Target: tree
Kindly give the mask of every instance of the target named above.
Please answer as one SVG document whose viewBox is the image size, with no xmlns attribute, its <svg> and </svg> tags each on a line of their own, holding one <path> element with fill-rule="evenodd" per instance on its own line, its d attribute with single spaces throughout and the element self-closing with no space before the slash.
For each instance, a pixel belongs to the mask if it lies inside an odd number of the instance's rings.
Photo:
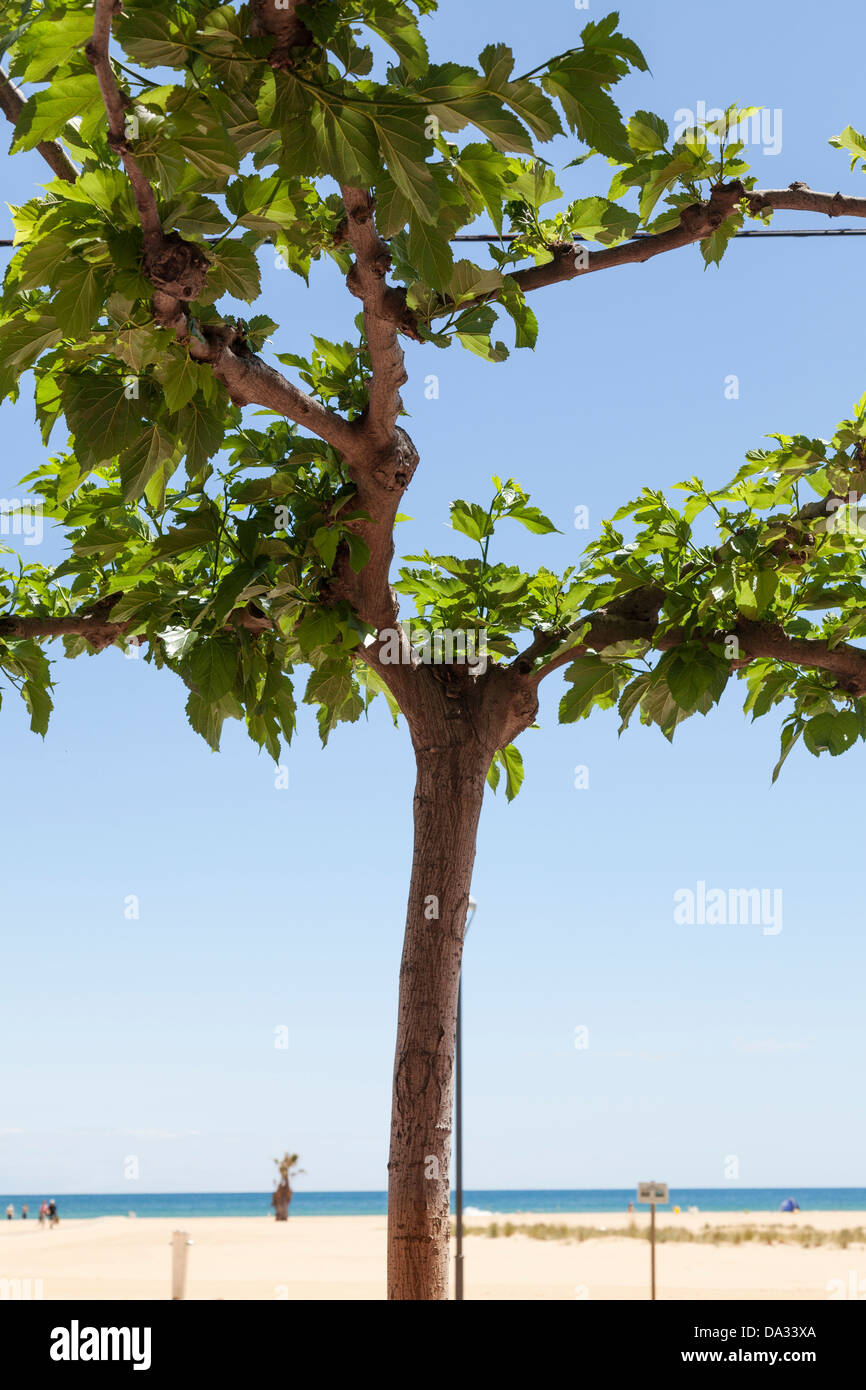
<svg viewBox="0 0 866 1390">
<path fill-rule="evenodd" d="M 278 1168 L 280 1180 L 272 1196 L 272 1202 L 275 1212 L 275 1221 L 288 1221 L 289 1208 L 292 1197 L 291 1177 L 303 1172 L 298 1166 L 299 1155 L 286 1152 L 282 1159 L 273 1160 Z"/>
<path fill-rule="evenodd" d="M 127 15 L 114 0 L 68 9 L 58 0 L 26 6 L 0 0 L 11 36 L 0 104 L 14 126 L 13 150 L 40 149 L 55 178 L 14 215 L 18 245 L 4 278 L 0 392 L 17 400 L 19 377 L 33 369 L 35 410 L 45 443 L 63 416 L 69 441 L 25 480 L 69 538 L 69 557 L 52 569 L 22 561 L 4 576 L 0 663 L 44 735 L 54 686 L 44 644 L 61 637 L 67 657 L 132 643 L 185 681 L 189 724 L 216 749 L 225 718 L 243 719 L 254 741 L 278 759 L 295 726 L 294 672 L 310 667 L 302 699 L 316 708 L 323 743 L 339 721 L 356 721 L 378 695 L 406 719 L 416 759 L 415 838 L 400 985 L 389 1174 L 389 1297 L 439 1300 L 447 1294 L 449 1161 L 456 998 L 478 820 L 487 781 L 514 796 L 523 778 L 517 738 L 536 719 L 539 682 L 564 667 L 563 721 L 613 704 L 672 735 L 679 720 L 716 703 L 732 674 L 747 681 L 753 715 L 787 699 L 783 756 L 801 734 L 810 751 L 839 753 L 865 732 L 866 653 L 856 645 L 866 612 L 855 514 L 863 489 L 864 403 L 830 442 L 780 435 L 719 492 L 690 478 L 682 510 L 650 489 L 607 524 L 577 569 L 528 574 L 495 558 L 496 529 L 510 519 L 539 534 L 555 529 L 515 480 L 494 478 L 491 502 L 455 501 L 450 524 L 479 547 L 476 559 L 426 553 L 408 558 L 392 583 L 393 525 L 420 459 L 401 422 L 404 336 L 435 352 L 456 343 L 494 364 L 508 354 L 494 332 L 501 313 L 512 319 L 517 350 L 535 344 L 532 292 L 696 244 L 711 266 L 747 218 L 767 222 L 775 210 L 864 217 L 866 199 L 791 187 L 758 190 L 738 137 L 751 107 L 672 135 L 661 117 L 642 110 L 624 122 L 610 89 L 646 60 L 612 15 L 586 25 L 578 46 L 519 76 L 505 44 L 488 44 L 475 66 L 431 63 L 419 26 L 436 1 L 256 0 L 249 6 L 138 1 Z M 299 276 L 329 256 L 360 306 L 353 341 L 314 340 L 311 354 L 277 353 L 300 387 L 261 355 L 276 324 L 265 312 L 244 320 L 219 311 L 223 295 L 254 303 L 260 294 L 258 257 L 267 245 Z M 608 193 L 564 203 L 551 164 L 536 151 L 556 138 L 613 171 Z M 481 217 L 501 235 L 484 266 L 453 254 L 454 236 Z M 866 140 L 849 127 L 833 140 L 862 163 Z M 375 71 L 368 35 L 393 50 L 394 66 Z M 400 623 L 399 594 L 415 603 L 415 623 Z M 253 428 L 244 408 L 271 412 L 271 423 Z M 613 524 L 624 519 L 638 528 L 630 541 Z M 712 516 L 718 534 L 692 529 Z M 818 498 L 801 502 L 801 480 Z"/>
</svg>

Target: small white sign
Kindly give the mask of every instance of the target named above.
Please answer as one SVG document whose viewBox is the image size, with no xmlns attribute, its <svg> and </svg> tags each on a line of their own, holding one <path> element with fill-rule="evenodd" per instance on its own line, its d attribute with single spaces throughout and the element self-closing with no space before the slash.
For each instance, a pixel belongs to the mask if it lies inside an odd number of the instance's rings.
<svg viewBox="0 0 866 1390">
<path fill-rule="evenodd" d="M 644 1204 L 666 1204 L 670 1201 L 667 1183 L 645 1182 L 638 1184 L 637 1193 L 637 1202 Z"/>
</svg>

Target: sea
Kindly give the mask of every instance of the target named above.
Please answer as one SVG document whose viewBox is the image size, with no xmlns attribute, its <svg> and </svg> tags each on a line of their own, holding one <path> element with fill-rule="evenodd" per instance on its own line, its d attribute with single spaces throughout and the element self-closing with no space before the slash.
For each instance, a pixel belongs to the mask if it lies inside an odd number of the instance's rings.
<svg viewBox="0 0 866 1390">
<path fill-rule="evenodd" d="M 59 1216 L 73 1219 L 134 1215 L 138 1218 L 251 1217 L 273 1218 L 269 1192 L 210 1192 L 81 1194 L 60 1192 L 56 1189 L 49 1193 L 13 1194 L 0 1193 L 0 1219 L 10 1203 L 18 1219 L 22 1204 L 28 1204 L 31 1218 L 37 1218 L 41 1200 L 55 1198 Z M 792 1196 L 803 1211 L 866 1211 L 866 1188 L 751 1188 L 730 1186 L 706 1189 L 670 1188 L 670 1203 L 658 1210 L 670 1212 L 676 1205 L 684 1212 L 691 1207 L 706 1212 L 777 1212 L 782 1202 Z M 469 1222 L 495 1215 L 576 1213 L 605 1214 L 625 1211 L 636 1196 L 633 1189 L 464 1190 L 464 1215 Z M 299 1190 L 294 1193 L 290 1211 L 296 1216 L 353 1216 L 386 1215 L 387 1203 L 385 1191 L 339 1191 L 317 1192 Z"/>
</svg>

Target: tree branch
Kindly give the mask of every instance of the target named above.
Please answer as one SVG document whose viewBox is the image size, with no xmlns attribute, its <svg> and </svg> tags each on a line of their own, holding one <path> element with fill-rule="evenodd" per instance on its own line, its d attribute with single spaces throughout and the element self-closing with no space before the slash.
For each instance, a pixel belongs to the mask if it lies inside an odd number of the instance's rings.
<svg viewBox="0 0 866 1390">
<path fill-rule="evenodd" d="M 42 141 L 36 147 L 55 175 L 69 182 L 75 182 L 78 176 L 78 171 L 59 144 L 55 142 Z M 17 125 L 25 100 L 6 73 L 0 70 L 0 108 L 13 126 Z"/>
<path fill-rule="evenodd" d="M 124 621 L 112 622 L 108 616 L 121 595 L 116 593 L 104 597 L 77 613 L 62 617 L 8 615 L 0 617 L 0 639 L 53 639 L 66 636 L 83 636 L 99 652 L 124 636 L 130 624 Z M 272 628 L 272 620 L 251 604 L 243 609 L 235 610 L 230 616 L 230 626 L 240 627 L 252 633 L 258 633 Z M 131 641 L 141 644 L 145 639 L 134 636 Z"/>
<path fill-rule="evenodd" d="M 269 56 L 270 66 L 277 68 L 291 67 L 291 50 L 295 48 L 307 48 L 313 43 L 313 36 L 296 14 L 297 0 L 252 0 L 250 30 L 252 36 L 272 35 L 275 39 L 275 44 Z"/>
<path fill-rule="evenodd" d="M 126 134 L 126 118 L 127 100 L 120 91 L 114 76 L 109 55 L 109 48 L 113 15 L 123 10 L 121 0 L 95 0 L 93 34 L 85 49 L 85 53 L 95 72 L 108 118 L 109 133 L 108 144 L 120 156 L 132 187 L 144 237 L 145 269 L 151 256 L 162 249 L 163 233 L 156 197 L 129 146 Z"/>
<path fill-rule="evenodd" d="M 155 192 L 139 166 L 126 137 L 126 99 L 116 83 L 109 55 L 112 18 L 122 7 L 120 0 L 95 0 L 93 35 L 85 51 L 99 82 L 109 126 L 109 145 L 119 154 L 132 187 L 143 232 L 143 271 L 154 287 L 153 309 L 156 323 L 173 329 L 195 360 L 212 366 L 215 376 L 226 386 L 235 405 L 259 405 L 269 408 L 303 426 L 346 454 L 356 448 L 357 428 L 301 390 L 247 349 L 239 328 L 205 325 L 197 336 L 190 332 L 188 303 L 200 296 L 210 266 L 203 249 L 172 232 L 164 233 Z M 272 0 L 265 0 L 255 8 L 266 21 L 269 14 L 278 22 L 280 35 L 290 32 L 284 23 L 286 11 Z"/>
<path fill-rule="evenodd" d="M 827 671 L 836 677 L 838 685 L 857 698 L 866 695 L 866 650 L 844 643 L 833 646 L 825 639 L 792 637 L 778 624 L 741 618 L 725 631 L 697 634 L 675 629 L 659 634 L 655 619 L 632 618 L 611 613 L 609 609 L 586 617 L 591 626 L 577 645 L 559 653 L 527 677 L 534 687 L 555 670 L 582 656 L 595 654 L 619 641 L 645 640 L 658 651 L 667 651 L 689 641 L 722 644 L 734 636 L 748 659 L 767 658 L 799 666 Z"/>
<path fill-rule="evenodd" d="M 185 343 L 193 360 L 212 367 L 215 376 L 226 387 L 234 405 L 259 405 L 275 411 L 314 433 L 348 457 L 356 455 L 359 445 L 359 426 L 330 410 L 298 387 L 246 347 L 241 328 L 229 325 L 200 325 L 198 335 L 190 334 L 187 317 L 181 316 L 172 323 L 178 339 Z"/>
<path fill-rule="evenodd" d="M 866 217 L 866 198 L 843 195 L 839 192 L 832 194 L 811 190 L 806 183 L 797 181 L 783 189 L 754 190 L 746 195 L 750 211 L 760 213 L 767 210 L 789 210 L 824 214 L 830 217 L 845 216 L 860 218 Z"/>
<path fill-rule="evenodd" d="M 351 293 L 362 301 L 365 329 L 372 367 L 372 376 L 369 387 L 369 406 L 365 422 L 365 432 L 375 446 L 381 446 L 393 439 L 395 423 L 402 409 L 400 389 L 407 379 L 398 333 L 405 311 L 405 292 L 388 285 L 385 279 L 392 260 L 387 244 L 377 233 L 374 218 L 374 200 L 367 190 L 349 186 L 340 186 L 346 213 L 341 239 L 349 240 L 355 253 L 355 261 L 346 280 Z M 407 316 L 406 327 L 412 330 Z"/>
<path fill-rule="evenodd" d="M 551 247 L 553 259 L 545 264 L 511 272 L 510 278 L 526 293 L 545 286 L 568 281 L 594 272 L 629 264 L 641 264 L 659 255 L 702 240 L 713 233 L 734 211 L 741 200 L 747 200 L 750 211 L 759 213 L 770 210 L 791 210 L 824 214 L 831 217 L 846 216 L 866 218 L 866 198 L 811 191 L 805 183 L 795 182 L 788 189 L 747 191 L 736 181 L 715 186 L 708 202 L 695 204 L 683 209 L 679 226 L 667 231 L 600 250 L 580 253 L 574 242 L 563 242 Z M 472 304 L 496 301 L 496 291 L 468 303 Z M 436 311 L 436 317 L 451 312 L 453 306 L 446 301 Z"/>
</svg>

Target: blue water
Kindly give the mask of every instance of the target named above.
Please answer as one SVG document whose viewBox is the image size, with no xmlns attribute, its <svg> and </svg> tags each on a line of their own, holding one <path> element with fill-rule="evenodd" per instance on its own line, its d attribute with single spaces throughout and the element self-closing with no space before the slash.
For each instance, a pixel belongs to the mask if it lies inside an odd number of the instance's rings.
<svg viewBox="0 0 866 1390">
<path fill-rule="evenodd" d="M 18 1219 L 22 1203 L 29 1204 L 31 1218 L 37 1218 L 41 1200 L 55 1197 L 60 1217 L 92 1218 L 133 1213 L 138 1217 L 190 1218 L 197 1217 L 273 1217 L 269 1193 L 177 1193 L 63 1194 L 57 1191 L 32 1195 L 0 1193 L 0 1218 L 11 1201 Z M 666 1208 L 696 1206 L 704 1212 L 777 1211 L 784 1198 L 793 1196 L 803 1211 L 866 1211 L 866 1188 L 798 1188 L 782 1189 L 729 1187 L 722 1189 L 670 1188 L 671 1202 Z M 465 1190 L 463 1206 L 476 1212 L 517 1213 L 609 1213 L 626 1210 L 635 1197 L 634 1189 L 598 1190 Z M 296 1192 L 291 1205 L 293 1215 L 385 1215 L 386 1192 Z"/>
</svg>

